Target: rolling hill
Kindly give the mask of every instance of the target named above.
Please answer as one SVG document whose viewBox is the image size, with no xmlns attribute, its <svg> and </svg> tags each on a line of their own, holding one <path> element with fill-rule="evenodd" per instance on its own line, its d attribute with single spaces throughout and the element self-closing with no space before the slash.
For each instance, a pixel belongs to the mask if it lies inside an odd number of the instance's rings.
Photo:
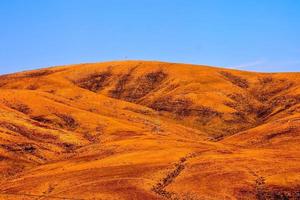
<svg viewBox="0 0 300 200">
<path fill-rule="evenodd" d="M 183 64 L 143 61 L 118 61 L 110 62 L 54 67 L 0 76 L 0 199 L 152 199 L 215 200 L 248 199 L 269 200 L 300 199 L 300 73 L 259 73 L 212 67 Z"/>
</svg>

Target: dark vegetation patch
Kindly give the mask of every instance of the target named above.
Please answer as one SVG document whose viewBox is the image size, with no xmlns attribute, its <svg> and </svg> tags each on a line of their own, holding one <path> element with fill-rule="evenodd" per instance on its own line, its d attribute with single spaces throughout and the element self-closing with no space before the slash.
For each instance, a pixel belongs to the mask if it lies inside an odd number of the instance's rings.
<svg viewBox="0 0 300 200">
<path fill-rule="evenodd" d="M 88 141 L 92 143 L 96 143 L 100 142 L 101 136 L 102 135 L 104 131 L 104 127 L 100 126 L 97 126 L 95 130 L 95 133 L 92 134 L 88 132 L 85 132 L 83 135 L 84 138 L 88 140 Z"/>
<path fill-rule="evenodd" d="M 136 87 L 132 88 L 129 93 L 129 98 L 133 99 L 131 100 L 136 100 L 141 98 L 145 96 L 152 91 L 158 87 L 162 82 L 162 81 L 166 79 L 167 75 L 167 74 L 162 71 L 156 71 L 158 72 L 153 72 L 146 74 L 138 79 Z"/>
<path fill-rule="evenodd" d="M 166 97 L 161 97 L 154 101 L 150 106 L 153 109 L 157 111 L 163 111 L 170 112 L 183 117 L 188 116 L 192 113 L 191 112 L 190 107 L 192 106 L 192 102 L 190 100 L 182 98 L 183 99 L 173 99 L 173 98 L 169 96 L 164 96 Z"/>
<path fill-rule="evenodd" d="M 184 157 L 180 158 L 178 162 L 176 163 L 175 164 L 174 169 L 168 173 L 157 183 L 151 188 L 151 190 L 162 197 L 166 199 L 175 200 L 183 199 L 184 200 L 199 200 L 199 199 L 196 195 L 192 195 L 187 193 L 184 193 L 180 195 L 173 192 L 169 192 L 166 187 L 175 181 L 175 180 L 182 172 L 186 167 L 186 163 L 188 159 L 193 158 L 200 155 L 200 154 L 204 152 L 195 152 L 190 154 L 189 154 Z"/>
<path fill-rule="evenodd" d="M 142 136 L 145 134 L 134 131 L 117 131 L 112 134 L 112 135 L 117 137 L 113 140 L 121 139 L 125 139 L 135 137 Z"/>
<path fill-rule="evenodd" d="M 235 75 L 229 72 L 224 71 L 220 71 L 222 72 L 218 72 L 223 76 L 229 81 L 233 84 L 241 88 L 249 88 L 249 84 L 247 80 L 241 77 Z"/>
<path fill-rule="evenodd" d="M 175 166 L 174 170 L 169 173 L 155 185 L 152 187 L 152 191 L 161 196 L 167 199 L 178 199 L 175 193 L 170 192 L 166 190 L 166 187 L 172 183 L 180 174 L 185 168 L 185 162 L 188 160 L 184 157 L 182 158 L 181 158 L 179 162 L 175 164 Z"/>
<path fill-rule="evenodd" d="M 36 130 L 27 128 L 27 127 L 14 124 L 7 122 L 0 121 L 0 127 L 7 129 L 13 132 L 18 133 L 23 136 L 29 139 L 35 140 L 36 141 L 45 142 L 50 140 L 51 141 L 56 141 L 58 138 L 56 136 L 44 133 L 42 133 Z"/>
<path fill-rule="evenodd" d="M 65 128 L 69 130 L 75 130 L 79 125 L 79 124 L 71 115 L 65 114 L 55 113 L 54 115 L 59 118 L 59 120 L 55 119 L 50 119 L 46 117 L 48 116 L 42 116 L 42 115 L 31 117 L 31 119 L 39 123 L 35 125 L 45 128 L 49 128 L 53 129 L 50 125 L 51 125 L 57 128 Z"/>
<path fill-rule="evenodd" d="M 286 128 L 286 129 L 274 132 L 273 132 L 270 134 L 265 136 L 264 139 L 265 140 L 269 141 L 270 140 L 277 137 L 283 136 L 288 134 L 292 134 L 296 132 L 297 132 L 297 128 L 293 127 L 290 127 Z"/>
<path fill-rule="evenodd" d="M 49 119 L 45 116 L 40 115 L 38 116 L 34 116 L 30 118 L 35 121 L 32 122 L 32 124 L 39 127 L 44 128 L 50 129 L 57 130 L 56 128 L 60 128 L 60 126 L 56 123 L 53 121 Z M 54 125 L 54 127 L 52 126 L 50 125 Z"/>
<path fill-rule="evenodd" d="M 258 80 L 258 84 L 251 92 L 256 98 L 258 100 L 262 102 L 264 102 L 268 101 L 275 96 L 281 93 L 282 92 L 284 92 L 291 88 L 294 84 L 291 82 L 287 80 L 283 79 L 275 79 L 272 77 L 263 77 Z"/>
<path fill-rule="evenodd" d="M 44 76 L 52 74 L 58 71 L 46 70 L 40 70 L 35 72 L 30 72 L 23 75 L 22 77 L 27 78 L 32 78 Z"/>
<path fill-rule="evenodd" d="M 62 114 L 56 113 L 54 114 L 61 119 L 63 123 L 58 124 L 62 127 L 65 127 L 69 129 L 70 130 L 75 130 L 79 125 L 77 121 L 70 115 L 66 114 Z"/>
<path fill-rule="evenodd" d="M 30 85 L 25 89 L 30 90 L 36 90 L 40 87 L 36 84 L 32 84 Z"/>
<path fill-rule="evenodd" d="M 158 88 L 158 86 L 167 78 L 167 74 L 160 70 L 158 71 L 148 73 L 141 76 L 136 79 L 132 75 L 136 67 L 134 67 L 127 72 L 128 73 L 121 74 L 115 77 L 116 81 L 115 87 L 109 91 L 109 96 L 113 98 L 127 100 L 125 101 L 135 102 L 148 94 L 152 91 Z M 110 71 L 94 74 L 74 82 L 78 86 L 91 91 L 96 92 L 101 91 L 104 87 L 109 85 L 112 78 L 112 75 Z"/>
<path fill-rule="evenodd" d="M 255 195 L 257 200 L 299 200 L 300 198 L 300 188 L 296 189 L 292 188 L 274 187 L 266 185 L 264 177 L 258 177 L 255 182 Z"/>
<path fill-rule="evenodd" d="M 35 145 L 27 143 L 23 143 L 25 144 L 0 144 L 0 148 L 1 147 L 6 150 L 10 152 L 19 152 L 32 154 L 35 153 L 37 148 L 36 149 Z"/>
<path fill-rule="evenodd" d="M 293 96 L 291 95 L 283 95 L 285 96 L 281 96 L 275 97 L 275 98 L 271 100 L 271 104 L 274 106 L 282 106 L 286 109 L 287 109 L 299 103 L 300 103 L 300 95 Z"/>
<path fill-rule="evenodd" d="M 0 177 L 7 178 L 14 176 L 24 171 L 25 167 L 23 164 L 15 162 L 16 163 L 10 164 L 8 164 L 7 168 L 2 171 L 1 170 Z"/>
<path fill-rule="evenodd" d="M 83 137 L 89 141 L 89 142 L 94 143 L 98 143 L 100 140 L 100 134 L 91 134 L 87 132 L 85 132 L 84 134 L 83 132 Z"/>
<path fill-rule="evenodd" d="M 231 100 L 229 101 L 225 101 L 223 104 L 235 110 L 228 115 L 221 119 L 226 126 L 227 127 L 220 130 L 223 132 L 227 134 L 221 134 L 221 137 L 217 139 L 220 140 L 227 136 L 232 135 L 237 133 L 254 127 L 262 123 L 264 119 L 263 116 L 270 114 L 271 110 L 268 110 L 268 106 L 262 102 L 258 101 L 254 96 L 248 93 L 233 93 L 226 96 Z"/>
<path fill-rule="evenodd" d="M 194 106 L 192 101 L 188 99 L 184 98 L 178 99 L 174 99 L 171 97 L 165 96 L 167 97 L 162 97 L 154 101 L 150 106 L 153 109 L 157 111 L 165 111 L 173 113 L 180 117 L 194 116 L 198 116 L 199 118 L 203 118 L 210 119 L 214 117 L 218 117 L 222 116 L 222 113 L 217 111 L 212 108 L 204 106 Z"/>
<path fill-rule="evenodd" d="M 8 158 L 0 155 L 0 162 L 8 159 Z"/>
<path fill-rule="evenodd" d="M 240 112 L 241 111 L 237 111 L 229 114 L 231 115 L 230 117 L 232 118 L 228 119 L 224 119 L 224 122 L 228 124 L 237 124 L 241 123 L 239 124 L 243 123 L 243 124 L 247 123 L 251 123 L 250 119 L 249 118 L 246 113 Z"/>
<path fill-rule="evenodd" d="M 61 143 L 60 146 L 64 148 L 63 149 L 68 153 L 71 153 L 75 151 L 77 147 L 76 146 L 76 145 L 69 143 Z"/>
<path fill-rule="evenodd" d="M 250 128 L 252 123 L 254 126 L 257 122 L 258 123 L 260 117 L 264 111 L 265 110 L 265 106 L 261 103 L 257 101 L 256 100 L 255 98 L 250 95 L 233 93 L 233 94 L 226 95 L 232 100 L 224 102 L 224 106 L 225 105 L 235 110 L 235 112 L 231 113 L 231 119 L 227 119 L 223 121 L 230 124 L 248 124 Z M 255 120 L 254 122 L 252 121 Z"/>
<path fill-rule="evenodd" d="M 80 87 L 91 91 L 93 92 L 97 92 L 101 90 L 109 83 L 109 79 L 111 76 L 112 75 L 110 71 L 100 73 L 92 74 L 86 77 L 76 81 L 74 83 Z"/>
<path fill-rule="evenodd" d="M 259 101 L 263 104 L 263 106 L 259 111 L 256 116 L 261 120 L 259 121 L 263 121 L 272 115 L 274 115 L 286 110 L 295 105 L 299 103 L 300 103 L 300 96 L 298 95 L 292 96 L 294 95 L 286 95 L 287 90 L 294 86 L 293 82 L 283 79 L 275 79 L 272 77 L 267 76 L 269 77 L 264 77 L 259 79 L 256 87 L 249 92 Z"/>
<path fill-rule="evenodd" d="M 123 109 L 130 111 L 141 114 L 145 115 L 149 115 L 153 114 L 153 111 L 149 109 L 142 109 L 141 107 L 141 109 L 130 107 L 126 107 Z"/>
<path fill-rule="evenodd" d="M 286 111 L 292 107 L 300 103 L 300 95 L 295 96 L 289 95 L 284 95 L 282 96 L 278 96 L 272 99 L 268 102 L 268 107 L 266 107 L 263 111 L 262 109 L 263 113 L 262 117 L 269 117 L 279 113 L 283 111 Z"/>
<path fill-rule="evenodd" d="M 238 191 L 242 197 L 252 195 L 250 196 L 254 196 L 255 199 L 260 200 L 299 200 L 300 198 L 300 188 L 299 186 L 293 187 L 285 187 L 283 186 L 267 185 L 265 177 L 258 175 L 256 172 L 250 171 L 256 179 L 255 180 L 253 184 L 253 189 L 247 188 L 243 188 Z"/>
<path fill-rule="evenodd" d="M 14 103 L 6 101 L 5 100 L 5 105 L 12 109 L 13 109 L 25 114 L 30 114 L 31 112 L 31 111 L 30 107 L 25 104 L 21 103 Z"/>
<path fill-rule="evenodd" d="M 195 113 L 195 115 L 201 118 L 204 118 L 209 119 L 215 117 L 220 117 L 224 114 L 220 112 L 215 110 L 212 108 L 204 106 L 197 106 L 196 108 L 192 109 L 190 110 L 192 110 L 192 114 Z"/>
<path fill-rule="evenodd" d="M 46 92 L 51 94 L 55 94 L 56 91 L 52 89 L 50 90 L 44 92 Z"/>
<path fill-rule="evenodd" d="M 3 80 L 7 79 L 9 76 L 8 74 L 3 74 L 5 75 L 0 75 L 0 81 Z"/>
<path fill-rule="evenodd" d="M 53 123 L 52 120 L 46 118 L 45 116 L 39 115 L 40 116 L 35 116 L 30 119 L 37 121 L 41 123 L 48 124 L 52 124 Z"/>
<path fill-rule="evenodd" d="M 248 90 L 250 94 L 229 94 L 228 97 L 233 101 L 224 102 L 225 105 L 232 108 L 236 110 L 236 112 L 232 114 L 232 119 L 225 121 L 227 123 L 236 124 L 240 123 L 249 124 L 249 128 L 262 123 L 271 116 L 287 110 L 292 107 L 300 103 L 300 96 L 294 95 L 285 95 L 286 91 L 292 87 L 293 83 L 287 80 L 281 79 L 275 79 L 269 75 L 265 77 L 259 78 L 257 84 L 252 88 Z"/>
<path fill-rule="evenodd" d="M 254 97 L 250 95 L 244 94 L 229 94 L 228 97 L 233 101 L 224 102 L 224 106 L 225 105 L 232 108 L 236 110 L 236 111 L 230 114 L 231 118 L 229 119 L 223 119 L 226 124 L 231 124 L 232 126 L 227 128 L 223 130 L 230 135 L 234 134 L 238 132 L 243 131 L 247 129 L 252 128 L 262 123 L 271 116 L 279 113 L 286 110 L 291 107 L 298 104 L 300 101 L 300 97 L 292 96 L 278 96 L 274 98 L 264 102 L 260 102 Z"/>
<path fill-rule="evenodd" d="M 169 82 L 170 83 L 166 84 L 168 86 L 166 86 L 164 91 L 169 92 L 173 91 L 177 88 L 179 88 L 180 84 L 179 83 L 175 83 Z"/>
<path fill-rule="evenodd" d="M 255 99 L 252 97 L 248 95 L 233 93 L 226 96 L 233 100 L 229 102 L 225 102 L 224 104 L 242 113 L 250 114 L 254 114 L 258 112 L 261 108 L 261 107 L 256 104 L 258 103 L 255 103 Z"/>
<path fill-rule="evenodd" d="M 152 91 L 158 88 L 158 87 L 167 76 L 163 71 L 159 71 L 148 73 L 140 77 L 133 83 L 129 84 L 131 81 L 130 82 L 132 72 L 131 71 L 121 76 L 116 85 L 115 89 L 110 92 L 111 97 L 119 99 L 123 99 L 127 101 L 134 102 L 145 96 L 151 92 Z"/>
<path fill-rule="evenodd" d="M 128 73 L 121 75 L 120 76 L 114 89 L 110 91 L 110 96 L 113 98 L 121 99 L 124 94 L 126 90 L 126 85 L 129 81 L 133 70 L 132 68 Z"/>
<path fill-rule="evenodd" d="M 5 86 L 7 83 L 8 82 L 3 81 L 2 82 L 0 78 L 0 88 Z"/>
<path fill-rule="evenodd" d="M 48 134 L 46 133 L 38 132 L 37 130 L 29 129 L 25 127 L 5 122 L 0 122 L 0 127 L 4 128 L 19 134 L 31 140 L 40 142 L 45 143 L 50 143 L 55 144 L 61 147 L 68 153 L 72 152 L 76 149 L 76 145 L 69 143 L 64 142 L 64 143 L 59 142 L 59 138 L 57 136 Z M 38 149 L 35 144 L 26 143 L 22 144 L 4 144 L 0 145 L 0 147 L 12 152 L 17 152 L 33 154 L 37 157 L 43 160 L 45 160 L 46 159 L 41 156 L 37 154 L 36 154 Z"/>
</svg>

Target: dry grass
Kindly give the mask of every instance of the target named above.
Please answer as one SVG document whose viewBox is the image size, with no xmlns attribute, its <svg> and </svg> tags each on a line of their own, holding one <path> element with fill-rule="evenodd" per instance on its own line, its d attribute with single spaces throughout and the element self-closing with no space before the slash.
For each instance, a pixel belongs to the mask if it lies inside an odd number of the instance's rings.
<svg viewBox="0 0 300 200">
<path fill-rule="evenodd" d="M 266 74 L 254 73 L 199 66 L 153 62 L 128 61 L 117 62 L 89 64 L 19 73 L 0 77 L 0 199 L 55 199 L 175 199 L 192 200 L 205 199 L 209 200 L 224 199 L 299 199 L 300 189 L 300 133 L 300 84 L 300 73 Z"/>
</svg>

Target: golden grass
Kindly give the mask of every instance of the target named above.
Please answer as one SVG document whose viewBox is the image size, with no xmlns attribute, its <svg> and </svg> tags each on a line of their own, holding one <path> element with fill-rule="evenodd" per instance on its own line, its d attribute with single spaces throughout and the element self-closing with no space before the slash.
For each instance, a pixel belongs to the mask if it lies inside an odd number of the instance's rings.
<svg viewBox="0 0 300 200">
<path fill-rule="evenodd" d="M 300 73 L 269 74 L 248 72 L 203 66 L 156 62 L 132 61 L 124 61 L 66 66 L 50 68 L 0 76 L 0 199 L 183 199 L 187 200 L 196 199 L 300 199 L 300 194 L 300 113 Z"/>
</svg>

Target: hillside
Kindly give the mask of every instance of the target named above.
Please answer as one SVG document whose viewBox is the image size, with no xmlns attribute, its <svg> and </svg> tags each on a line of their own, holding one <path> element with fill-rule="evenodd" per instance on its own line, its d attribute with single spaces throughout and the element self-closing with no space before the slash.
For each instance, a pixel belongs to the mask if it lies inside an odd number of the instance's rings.
<svg viewBox="0 0 300 200">
<path fill-rule="evenodd" d="M 195 65 L 142 61 L 122 61 L 54 67 L 0 76 L 0 199 L 182 199 L 186 200 L 255 199 L 261 200 L 272 199 L 300 199 L 300 73 L 258 73 Z"/>
</svg>

